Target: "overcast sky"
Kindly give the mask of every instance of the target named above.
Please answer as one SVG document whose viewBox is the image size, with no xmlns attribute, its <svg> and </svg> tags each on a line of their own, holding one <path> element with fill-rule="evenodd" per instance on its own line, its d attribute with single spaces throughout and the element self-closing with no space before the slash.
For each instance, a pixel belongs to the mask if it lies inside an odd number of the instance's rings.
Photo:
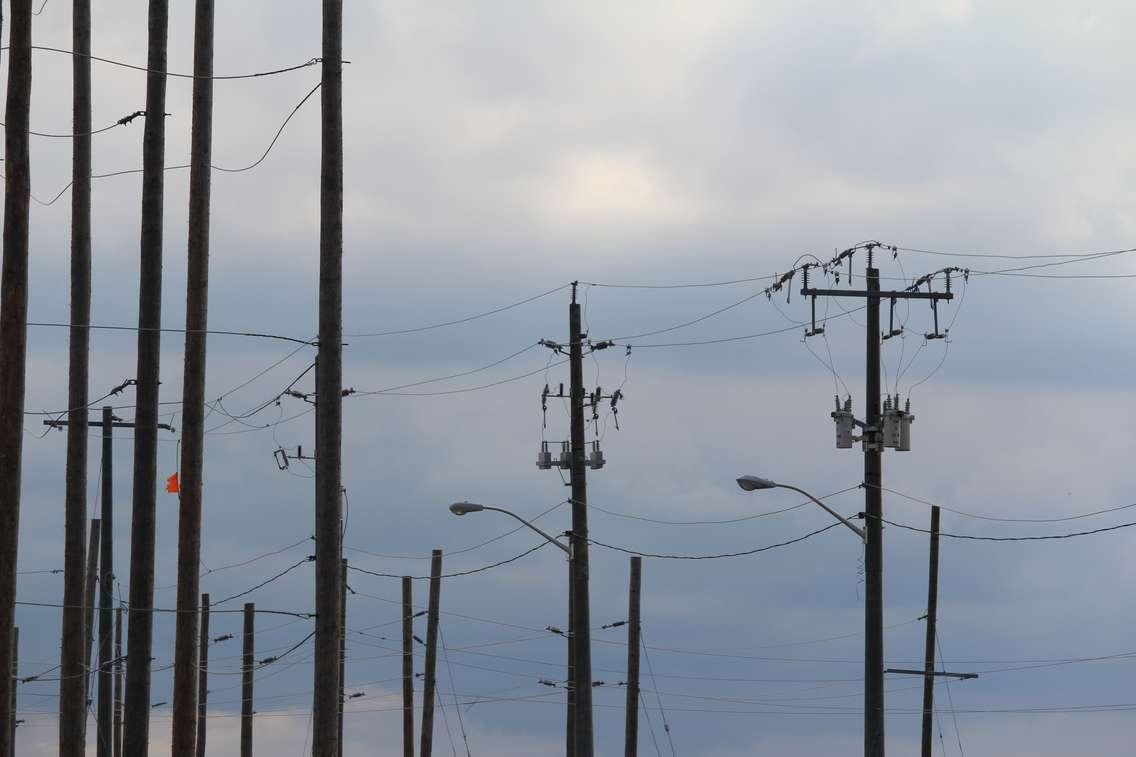
<svg viewBox="0 0 1136 757">
<path fill-rule="evenodd" d="M 697 556 L 742 551 L 795 538 L 831 522 L 814 506 L 738 521 L 800 503 L 790 492 L 741 493 L 732 479 L 748 471 L 804 486 L 850 516 L 863 509 L 860 451 L 834 449 L 831 397 L 850 392 L 863 411 L 863 321 L 851 299 L 820 303 L 828 339 L 802 341 L 806 301 L 760 295 L 766 280 L 703 288 L 612 288 L 593 284 L 671 285 L 762 278 L 870 238 L 920 251 L 1024 255 L 1128 250 L 1136 238 L 1132 25 L 1136 8 L 1121 2 L 523 2 L 433 3 L 347 1 L 345 12 L 345 384 L 366 392 L 479 369 L 545 339 L 566 339 L 568 289 L 459 325 L 394 336 L 356 336 L 452 321 L 518 302 L 579 279 L 589 335 L 635 345 L 603 352 L 585 366 L 586 383 L 624 391 L 619 420 L 599 424 L 607 467 L 589 474 L 590 532 L 598 542 L 650 553 Z M 913 402 L 913 451 L 884 455 L 887 488 L 973 515 L 1050 520 L 1133 504 L 1131 450 L 1136 441 L 1131 279 L 972 275 L 939 315 L 951 339 L 923 343 L 933 324 L 926 302 L 897 308 L 907 333 L 884 346 L 886 384 Z M 651 666 L 644 664 L 641 754 L 734 756 L 764 753 L 812 756 L 860 753 L 863 598 L 861 548 L 841 528 L 756 556 L 700 561 L 644 559 L 643 623 Z M 1035 542 L 942 541 L 939 623 L 944 666 L 982 677 L 938 688 L 937 754 L 1118 754 L 1131 750 L 1132 710 L 1131 640 L 1134 531 Z M 446 571 L 465 571 L 517 556 L 538 542 L 522 532 L 458 554 L 512 528 L 489 512 L 457 520 L 445 508 L 458 498 L 498 504 L 536 517 L 567 496 L 559 475 L 533 466 L 540 441 L 567 438 L 566 408 L 552 401 L 543 429 L 539 391 L 569 378 L 540 347 L 471 375 L 344 401 L 344 480 L 349 500 L 345 555 L 354 566 L 378 573 L 424 575 L 432 547 L 447 551 Z M 311 363 L 315 351 L 280 341 L 210 336 L 209 395 L 203 560 L 206 571 L 292 547 L 201 580 L 216 601 L 264 581 L 311 553 L 313 486 L 303 462 L 278 471 L 273 450 L 314 450 L 310 406 L 289 397 L 239 424 L 225 418 L 272 399 Z M 563 692 L 537 682 L 564 679 L 564 640 L 540 630 L 565 624 L 565 561 L 545 548 L 512 564 L 444 582 L 440 679 L 447 719 L 437 718 L 437 749 L 475 755 L 553 755 L 563 752 Z M 250 172 L 214 174 L 210 326 L 307 338 L 317 331 L 319 94 L 297 111 L 266 160 Z M 347 672 L 347 754 L 400 755 L 398 580 L 352 572 Z M 216 72 L 245 73 L 299 64 L 320 54 L 318 2 L 219 3 Z M 136 322 L 140 177 L 124 174 L 94 183 L 94 323 L 131 326 Z M 214 164 L 232 169 L 257 161 L 286 117 L 320 79 L 314 66 L 276 77 L 216 82 Z M 21 572 L 62 568 L 64 437 L 27 415 L 19 562 Z M 891 526 L 885 541 L 886 659 L 904 668 L 923 660 L 927 536 Z M 256 691 L 258 752 L 303 753 L 311 698 L 311 643 L 261 672 Z M 30 321 L 67 322 L 69 194 L 54 204 L 32 204 Z M 239 735 L 239 614 L 214 614 L 210 635 L 238 634 L 211 648 L 209 754 L 232 754 Z M 626 630 L 595 631 L 597 751 L 622 754 Z M 29 330 L 28 412 L 66 406 L 67 330 L 39 325 Z M 164 326 L 185 324 L 186 171 L 167 173 Z M 94 11 L 92 52 L 138 65 L 146 61 L 144 3 L 104 0 Z M 70 56 L 35 53 L 32 130 L 70 132 Z M 944 511 L 943 531 L 982 536 L 1045 536 L 1132 522 L 1132 509 L 1057 523 L 999 522 Z M 20 754 L 55 754 L 56 681 L 20 686 Z M 592 616 L 595 626 L 626 619 L 627 554 L 592 546 Z M 93 123 L 100 128 L 144 106 L 144 74 L 96 62 Z M 58 609 L 18 606 L 23 676 L 58 664 Z M 134 333 L 93 332 L 90 395 L 98 397 L 135 373 Z M 919 737 L 920 681 L 889 676 L 887 736 L 892 754 L 913 754 Z M 985 272 L 1055 261 L 946 257 L 905 250 L 879 260 L 889 286 L 950 264 Z M 32 194 L 48 203 L 70 180 L 70 141 L 32 137 Z M 131 443 L 125 430 L 115 441 L 116 570 L 127 596 Z M 94 137 L 94 173 L 140 168 L 142 121 Z M 176 497 L 159 496 L 156 606 L 174 605 Z M 310 610 L 313 569 L 306 563 L 247 597 L 263 609 Z M 183 164 L 189 151 L 190 80 L 169 80 L 167 165 Z M 259 616 L 258 657 L 285 651 L 309 633 L 309 621 Z M 192 70 L 192 3 L 172 3 L 169 69 Z M 155 620 L 153 703 L 170 701 L 173 621 Z M 69 4 L 49 0 L 33 26 L 35 44 L 70 49 Z M 1065 276 L 1136 275 L 1134 255 L 1123 254 L 1025 273 Z M 162 401 L 180 399 L 182 336 L 163 336 Z M 20 574 L 21 601 L 59 603 L 61 575 Z M 897 522 L 927 528 L 928 506 L 889 492 L 884 511 Z M 169 706 L 155 707 L 150 731 L 156 755 L 169 744 Z M 177 470 L 177 434 L 160 444 L 159 474 Z M 97 509 L 99 449 L 92 436 L 89 511 Z M 568 528 L 565 506 L 540 517 L 550 532 Z M 709 344 L 653 347 L 785 330 L 782 334 Z M 752 299 L 686 328 L 668 330 L 756 294 Z M 116 400 L 122 418 L 133 416 L 131 391 Z"/>
</svg>

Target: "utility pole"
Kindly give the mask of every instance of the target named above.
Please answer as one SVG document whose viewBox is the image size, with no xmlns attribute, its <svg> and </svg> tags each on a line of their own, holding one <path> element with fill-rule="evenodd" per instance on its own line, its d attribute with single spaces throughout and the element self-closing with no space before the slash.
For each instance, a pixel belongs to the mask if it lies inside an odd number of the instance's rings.
<svg viewBox="0 0 1136 757">
<path fill-rule="evenodd" d="M 0 273 L 0 470 L 3 474 L 0 478 L 0 660 L 10 657 L 13 649 L 22 455 L 27 332 L 30 171 L 29 160 L 29 120 L 32 70 L 31 59 L 31 0 L 11 0 L 10 49 L 5 121 L 5 184 L 2 262 Z M 15 692 L 14 680 L 0 675 L 0 716 L 9 722 L 0 723 L 0 756 L 11 751 L 13 717 L 11 707 Z"/>
<path fill-rule="evenodd" d="M 195 757 L 205 757 L 207 713 L 208 685 L 209 618 L 210 604 L 210 597 L 209 593 L 202 593 L 201 598 L 201 616 L 199 640 L 198 712 Z"/>
<path fill-rule="evenodd" d="M 339 682 L 338 733 L 337 743 L 338 757 L 343 757 L 344 744 L 343 739 L 343 725 L 345 698 L 345 693 L 346 623 L 347 577 L 347 559 L 342 559 L 340 599 L 341 605 L 341 629 L 339 641 Z"/>
<path fill-rule="evenodd" d="M 316 541 L 314 698 L 313 703 L 313 757 L 337 757 L 338 646 L 341 629 L 339 583 L 342 542 L 341 522 L 342 504 L 342 286 L 343 208 L 342 36 L 343 0 L 323 0 L 322 30 L 320 250 L 318 371 L 316 377 L 315 537 Z"/>
<path fill-rule="evenodd" d="M 90 658 L 89 649 L 90 629 L 83 624 L 88 620 L 84 610 L 84 539 L 87 516 L 87 506 L 89 329 L 91 300 L 91 70 L 90 49 L 91 23 L 90 0 L 74 0 L 72 17 L 73 47 L 73 107 L 70 298 L 68 418 L 65 484 L 64 586 L 60 659 L 59 750 L 60 757 L 80 757 L 84 755 L 89 676 L 81 664 Z"/>
<path fill-rule="evenodd" d="M 894 291 L 881 291 L 879 270 L 874 265 L 875 250 L 885 246 L 873 241 L 850 247 L 824 266 L 809 263 L 802 267 L 804 281 L 801 295 L 813 298 L 813 322 L 805 337 L 825 332 L 815 321 L 815 298 L 821 296 L 864 298 L 866 305 L 866 414 L 863 422 L 853 419 L 850 397 L 842 410 L 838 401 L 833 417 L 837 424 L 837 447 L 851 448 L 853 425 L 862 428 L 865 502 L 865 636 L 864 757 L 885 757 L 883 614 L 882 453 L 885 446 L 905 451 L 910 449 L 909 430 L 912 416 L 896 406 L 881 414 L 880 321 L 880 301 L 887 298 L 893 306 L 900 299 L 929 299 L 936 314 L 936 330 L 928 339 L 943 338 L 937 327 L 937 305 L 939 300 L 950 300 L 950 274 L 954 269 L 944 269 L 947 284 L 945 292 L 930 291 L 934 274 L 922 277 L 910 288 Z M 818 267 L 839 272 L 845 261 L 851 266 L 853 254 L 862 249 L 867 254 L 866 289 L 819 289 L 808 286 L 809 269 Z M 793 269 L 765 291 L 769 294 L 790 282 L 797 269 Z M 884 338 L 901 334 L 893 326 Z M 925 282 L 929 291 L 919 290 Z"/>
<path fill-rule="evenodd" d="M 922 734 L 922 757 L 932 757 L 932 731 L 934 688 L 934 669 L 936 634 L 938 568 L 940 517 L 940 508 L 936 505 L 931 507 L 931 527 L 929 557 L 929 572 L 924 677 Z"/>
<path fill-rule="evenodd" d="M 97 757 L 109 757 L 103 750 L 108 746 L 102 734 L 110 734 L 112 717 L 118 717 L 111 711 L 111 633 L 114 571 L 113 566 L 113 428 L 136 428 L 136 423 L 124 421 L 114 416 L 112 406 L 103 406 L 101 421 L 80 420 L 84 428 L 102 428 L 101 523 L 99 539 L 99 658 L 97 727 L 99 736 L 97 747 Z M 86 676 L 80 664 L 73 680 L 61 680 L 60 711 L 60 741 L 73 736 L 68 728 L 72 717 L 78 717 L 82 723 L 86 722 L 86 690 L 81 688 L 82 713 L 75 714 L 68 710 L 68 717 L 63 716 L 64 690 L 85 682 Z M 67 428 L 69 441 L 75 424 L 70 420 L 47 419 L 42 423 L 50 428 Z M 80 621 L 84 620 L 82 599 L 76 599 L 74 608 L 64 607 L 64 613 L 73 608 Z M 89 649 L 92 624 L 88 624 L 81 637 Z M 111 390 L 116 394 L 135 381 L 129 380 Z M 66 638 L 69 628 L 65 623 L 62 648 L 65 653 L 68 648 Z M 174 432 L 172 425 L 159 422 L 157 428 Z M 89 654 L 80 651 L 81 659 L 86 659 L 89 667 Z M 81 750 L 86 739 L 81 734 L 78 741 Z M 115 658 L 121 657 L 120 651 L 115 651 Z M 121 662 L 115 667 L 121 673 Z M 65 568 L 65 598 L 67 593 Z M 80 578 L 88 575 L 85 571 Z"/>
<path fill-rule="evenodd" d="M 130 663 L 127 667 L 124 749 L 125 757 L 146 757 L 149 749 L 149 716 L 150 712 L 157 478 L 157 435 L 159 388 L 162 268 L 166 84 L 168 20 L 168 0 L 149 0 L 146 111 L 151 117 L 146 118 L 143 137 L 143 168 L 140 246 L 140 274 L 137 348 L 135 434 L 133 465 L 131 551 L 127 653 Z"/>
<path fill-rule="evenodd" d="M 641 556 L 630 556 L 628 631 L 627 685 L 626 700 L 625 757 L 637 757 L 638 733 L 638 720 L 640 689 L 639 679 L 640 657 Z"/>
<path fill-rule="evenodd" d="M 122 757 L 122 740 L 123 710 L 122 699 L 123 689 L 122 628 L 122 619 L 123 613 L 121 605 L 115 609 L 115 633 L 114 690 L 114 720 L 113 729 L 114 757 Z"/>
<path fill-rule="evenodd" d="M 410 576 L 402 576 L 402 639 L 403 657 L 402 661 L 403 725 L 403 757 L 414 757 L 413 698 L 413 629 L 412 580 Z"/>
<path fill-rule="evenodd" d="M 568 572 L 568 619 L 567 650 L 566 699 L 566 757 L 574 757 L 576 740 L 576 723 L 575 719 L 576 709 L 575 686 L 575 641 L 574 637 L 575 619 L 573 609 L 573 583 L 574 571 L 571 559 L 569 559 Z"/>
<path fill-rule="evenodd" d="M 926 620 L 927 624 L 925 655 L 925 664 L 923 670 L 897 669 L 886 669 L 886 673 L 921 676 L 924 680 L 922 728 L 922 757 L 930 757 L 932 753 L 933 693 L 934 681 L 935 677 L 952 678 L 962 680 L 975 679 L 979 675 L 974 673 L 956 673 L 934 670 L 936 641 L 937 595 L 940 508 L 932 505 L 930 539 L 928 601 Z"/>
<path fill-rule="evenodd" d="M 102 413 L 101 507 L 99 587 L 99 626 L 97 740 L 97 757 L 112 757 L 113 746 L 112 673 L 111 669 L 113 624 L 113 454 L 113 414 L 111 406 L 103 406 Z"/>
<path fill-rule="evenodd" d="M 254 653 L 254 625 L 255 607 L 254 603 L 245 603 L 244 608 L 242 687 L 242 708 L 240 738 L 240 757 L 253 757 L 253 685 Z"/>
<path fill-rule="evenodd" d="M 85 741 L 86 729 L 86 714 L 89 701 L 91 674 L 91 660 L 94 635 L 93 630 L 95 615 L 95 590 L 98 571 L 100 552 L 99 552 L 101 524 L 100 519 L 91 519 L 83 601 L 83 619 L 85 628 L 83 670 L 81 677 L 84 687 L 84 715 L 80 725 Z"/>
<path fill-rule="evenodd" d="M 577 757 L 593 757 L 592 695 L 590 640 L 589 578 L 584 401 L 582 358 L 583 339 L 587 336 L 581 332 L 580 304 L 576 301 L 577 284 L 573 283 L 569 317 L 570 385 L 572 532 L 572 636 L 574 652 L 573 667 L 573 686 L 575 697 L 575 744 Z"/>
<path fill-rule="evenodd" d="M 10 666 L 10 673 L 13 684 L 13 695 L 11 699 L 10 718 L 10 751 L 7 757 L 16 757 L 15 744 L 15 731 L 17 724 L 17 699 L 15 686 L 18 681 L 19 630 L 17 626 L 13 631 L 12 650 Z"/>
<path fill-rule="evenodd" d="M 180 464 L 177 603 L 171 753 L 173 757 L 195 757 L 198 731 L 198 610 L 203 488 L 204 420 L 208 294 L 211 156 L 213 81 L 214 0 L 195 0 L 194 69 L 187 258 L 186 331 L 182 397 L 183 427 Z"/>
<path fill-rule="evenodd" d="M 419 756 L 424 757 L 432 757 L 432 747 L 434 703 L 436 698 L 436 669 L 442 560 L 442 551 L 436 548 L 432 553 L 427 624 L 426 653 L 424 672 L 422 727 Z"/>
</svg>

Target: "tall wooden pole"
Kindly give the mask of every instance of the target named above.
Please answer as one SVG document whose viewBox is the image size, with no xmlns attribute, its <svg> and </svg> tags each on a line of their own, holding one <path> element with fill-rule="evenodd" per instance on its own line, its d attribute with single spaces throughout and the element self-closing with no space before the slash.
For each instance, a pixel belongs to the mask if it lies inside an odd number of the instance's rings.
<svg viewBox="0 0 1136 757">
<path fill-rule="evenodd" d="M 31 85 L 31 0 L 11 0 L 10 52 L 5 122 L 5 184 L 2 265 L 0 272 L 0 470 L 3 474 L 0 478 L 0 660 L 8 658 L 13 647 L 14 610 L 16 583 L 25 388 L 30 176 L 28 140 Z M 0 718 L 10 722 L 14 683 L 8 676 L 0 676 Z M 0 756 L 11 751 L 11 722 L 0 723 Z"/>
<path fill-rule="evenodd" d="M 583 339 L 580 306 L 576 299 L 576 285 L 573 283 L 572 300 L 569 310 L 570 332 L 570 396 L 572 524 L 572 583 L 569 589 L 572 593 L 574 658 L 573 663 L 573 686 L 575 697 L 575 744 L 577 757 L 593 757 L 592 681 L 591 672 L 588 539 L 584 405 L 585 397 L 582 361 Z"/>
<path fill-rule="evenodd" d="M 633 555 L 630 559 L 627 677 L 625 738 L 625 757 L 637 757 L 638 735 L 638 720 L 640 689 L 639 677 L 640 657 L 641 557 Z"/>
<path fill-rule="evenodd" d="M 568 616 L 566 694 L 566 757 L 575 757 L 576 732 L 575 721 L 576 706 L 575 691 L 575 646 L 574 633 L 575 621 L 573 609 L 573 594 L 572 590 L 574 571 L 570 557 L 567 565 L 569 569 L 568 584 Z"/>
<path fill-rule="evenodd" d="M 935 659 L 939 549 L 940 513 L 940 506 L 932 506 L 931 515 L 929 568 L 924 677 L 922 732 L 922 757 L 931 757 L 933 748 L 932 731 L 934 708 L 934 663 Z"/>
<path fill-rule="evenodd" d="M 74 0 L 72 16 L 73 46 L 75 53 L 72 57 L 73 89 L 72 187 L 71 202 L 71 253 L 68 416 L 65 489 L 64 584 L 60 658 L 59 749 L 60 757 L 80 757 L 84 754 L 87 713 L 87 677 L 82 666 L 89 653 L 83 646 L 89 637 L 83 605 L 84 591 L 84 540 L 87 516 L 87 478 L 89 330 L 91 299 L 91 65 L 90 57 L 91 17 L 90 0 Z"/>
<path fill-rule="evenodd" d="M 341 623 L 339 593 L 340 561 L 342 557 L 341 508 L 342 350 L 343 159 L 342 88 L 342 30 L 343 0 L 323 0 L 323 31 L 320 234 L 319 329 L 316 419 L 315 524 L 316 554 L 315 607 L 316 611 L 313 716 L 313 757 L 337 757 L 338 649 Z"/>
<path fill-rule="evenodd" d="M 83 666 L 85 671 L 80 678 L 84 684 L 84 716 L 82 722 L 84 741 L 86 733 L 86 705 L 90 690 L 91 674 L 91 661 L 94 636 L 93 632 L 96 606 L 95 592 L 97 581 L 100 551 L 101 520 L 91 518 L 83 600 L 83 616 L 85 633 Z"/>
<path fill-rule="evenodd" d="M 426 653 L 424 672 L 422 726 L 419 756 L 424 757 L 431 757 L 432 753 L 433 723 L 434 707 L 436 696 L 436 670 L 442 559 L 442 550 L 434 549 L 432 553 L 427 622 Z"/>
<path fill-rule="evenodd" d="M 254 625 L 255 607 L 254 603 L 245 603 L 244 608 L 244 618 L 242 684 L 242 707 L 240 737 L 240 757 L 253 757 L 253 672 L 255 664 L 254 657 Z"/>
<path fill-rule="evenodd" d="M 346 699 L 345 694 L 346 624 L 347 576 L 347 559 L 342 559 L 341 602 L 341 629 L 339 645 L 339 694 L 337 747 L 338 757 L 343 757 L 344 745 L 343 730 L 344 708 Z"/>
<path fill-rule="evenodd" d="M 102 407 L 101 509 L 99 587 L 98 704 L 97 713 L 97 757 L 112 757 L 113 745 L 112 672 L 111 668 L 113 651 L 113 508 L 113 413 L 111 407 Z"/>
<path fill-rule="evenodd" d="M 146 106 L 147 117 L 143 137 L 142 207 L 141 211 L 139 308 L 137 348 L 135 431 L 132 512 L 128 647 L 124 736 L 125 757 L 146 757 L 149 750 L 149 725 L 151 678 L 157 478 L 157 436 L 159 385 L 163 230 L 166 74 L 167 64 L 168 0 L 149 0 Z"/>
<path fill-rule="evenodd" d="M 402 576 L 402 672 L 403 714 L 403 757 L 414 757 L 414 747 L 413 650 L 413 629 L 412 580 L 410 576 Z"/>
<path fill-rule="evenodd" d="M 122 757 L 122 742 L 123 708 L 122 702 L 123 688 L 122 632 L 122 622 L 123 612 L 122 607 L 116 607 L 115 612 L 114 690 L 113 727 L 113 737 L 114 757 Z"/>
<path fill-rule="evenodd" d="M 210 597 L 209 593 L 202 593 L 201 598 L 201 613 L 199 653 L 198 704 L 197 733 L 196 740 L 195 757 L 205 757 L 207 713 L 208 685 L 209 618 L 210 606 Z"/>
<path fill-rule="evenodd" d="M 211 154 L 213 95 L 213 56 L 214 0 L 196 0 L 194 70 L 188 228 L 188 252 L 185 353 L 184 359 L 179 509 L 177 602 L 171 754 L 175 757 L 195 757 L 198 731 L 198 612 L 203 486 L 204 408 L 208 295 Z"/>
<path fill-rule="evenodd" d="M 11 699 L 10 716 L 10 750 L 7 757 L 16 757 L 15 742 L 15 734 L 18 708 L 16 690 L 14 687 Z M 11 662 L 10 674 L 13 682 L 18 681 L 19 630 L 17 626 L 13 631 Z"/>
<path fill-rule="evenodd" d="M 866 315 L 866 411 L 864 441 L 865 540 L 865 624 L 864 757 L 885 757 L 885 723 L 883 601 L 882 458 L 883 436 L 880 430 L 881 406 L 880 351 L 880 286 L 879 271 L 872 262 L 873 250 L 868 248 Z"/>
</svg>

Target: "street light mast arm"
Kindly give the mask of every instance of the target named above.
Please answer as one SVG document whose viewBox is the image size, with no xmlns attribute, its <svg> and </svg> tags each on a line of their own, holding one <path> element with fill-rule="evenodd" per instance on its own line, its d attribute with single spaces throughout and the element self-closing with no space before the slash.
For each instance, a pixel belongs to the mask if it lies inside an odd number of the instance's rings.
<svg viewBox="0 0 1136 757">
<path fill-rule="evenodd" d="M 838 520 L 858 535 L 861 540 L 866 540 L 865 532 L 859 527 L 852 523 L 847 519 L 829 507 L 820 500 L 808 492 L 802 489 L 792 485 L 780 483 L 776 483 L 775 486 L 791 490 L 800 493 L 821 507 Z"/>
<path fill-rule="evenodd" d="M 571 557 L 571 549 L 535 525 L 516 514 L 508 510 L 501 508 L 489 506 L 484 506 L 483 509 L 503 513 L 515 519 L 531 530 L 537 533 L 549 542 L 556 546 Z"/>
</svg>

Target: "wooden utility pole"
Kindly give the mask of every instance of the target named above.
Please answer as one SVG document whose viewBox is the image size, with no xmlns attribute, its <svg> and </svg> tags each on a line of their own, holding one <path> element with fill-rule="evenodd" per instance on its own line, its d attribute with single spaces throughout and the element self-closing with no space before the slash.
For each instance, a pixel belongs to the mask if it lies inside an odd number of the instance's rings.
<svg viewBox="0 0 1136 757">
<path fill-rule="evenodd" d="M 123 614 L 122 607 L 116 607 L 115 612 L 115 643 L 114 680 L 113 737 L 114 757 L 122 757 L 122 742 L 123 708 L 122 702 L 123 688 L 122 632 L 122 620 Z"/>
<path fill-rule="evenodd" d="M 84 610 L 84 540 L 87 516 L 87 505 L 89 329 L 91 300 L 91 70 L 90 49 L 91 23 L 90 0 L 74 0 L 72 16 L 73 124 L 72 159 L 70 300 L 68 417 L 65 484 L 64 583 L 60 658 L 59 753 L 62 757 L 81 757 L 84 753 L 89 679 L 82 666 L 89 657 L 90 629 L 84 625 L 88 618 Z"/>
<path fill-rule="evenodd" d="M 426 653 L 424 673 L 422 726 L 419 757 L 432 757 L 432 747 L 434 705 L 436 697 L 436 669 L 442 561 L 442 550 L 436 549 L 432 551 L 427 622 Z"/>
<path fill-rule="evenodd" d="M 13 694 L 11 698 L 10 719 L 10 751 L 7 757 L 16 757 L 15 744 L 15 733 L 18 711 L 15 684 L 18 680 L 19 629 L 17 626 L 13 631 L 10 673 L 13 682 Z"/>
<path fill-rule="evenodd" d="M 342 30 L 343 0 L 323 0 L 321 172 L 318 372 L 316 378 L 315 538 L 316 542 L 314 695 L 313 700 L 313 757 L 337 757 L 338 666 L 337 662 L 340 628 L 339 576 L 342 553 L 341 511 L 342 352 L 343 157 L 342 88 Z"/>
<path fill-rule="evenodd" d="M 937 505 L 931 507 L 931 517 L 928 592 L 927 608 L 922 727 L 922 757 L 932 757 L 933 742 L 932 737 L 934 690 L 934 670 L 936 635 L 938 569 L 940 517 L 940 509 Z"/>
<path fill-rule="evenodd" d="M 347 559 L 342 559 L 341 602 L 341 630 L 339 644 L 339 693 L 337 751 L 338 757 L 343 757 L 344 746 L 343 733 L 343 725 L 345 698 L 345 692 L 346 626 L 347 574 Z"/>
<path fill-rule="evenodd" d="M 3 474 L 0 478 L 0 661 L 10 656 L 13 648 L 22 453 L 27 331 L 30 172 L 29 157 L 29 120 L 32 70 L 31 63 L 31 0 L 10 0 L 11 22 L 5 124 L 5 184 L 2 265 L 0 272 L 0 470 Z M 14 681 L 7 676 L 0 676 L 0 717 L 9 722 L 0 723 L 0 755 L 10 753 L 13 721 L 11 706 L 14 695 Z"/>
<path fill-rule="evenodd" d="M 132 512 L 128 647 L 124 736 L 125 757 L 146 757 L 148 752 L 151 679 L 157 477 L 157 435 L 159 388 L 163 231 L 165 124 L 168 17 L 168 0 L 149 0 L 146 111 L 151 116 L 146 119 L 143 137 L 143 165 L 140 252 L 140 274 L 137 346 L 135 436 L 133 464 Z"/>
<path fill-rule="evenodd" d="M 863 430 L 865 518 L 865 633 L 864 672 L 864 757 L 885 757 L 885 723 L 883 605 L 882 455 L 886 440 L 882 429 L 880 351 L 881 347 L 880 302 L 885 299 L 890 301 L 918 299 L 930 300 L 935 308 L 938 301 L 952 299 L 948 276 L 946 292 L 922 291 L 917 287 L 901 290 L 881 291 L 879 270 L 874 263 L 874 253 L 881 243 L 869 241 L 846 250 L 831 262 L 838 268 L 846 259 L 850 267 L 853 254 L 860 249 L 866 252 L 866 288 L 862 290 L 811 288 L 808 283 L 808 265 L 804 270 L 804 283 L 800 294 L 814 299 L 818 296 L 854 297 L 864 299 L 866 312 L 866 348 L 865 419 L 857 423 Z M 791 282 L 792 271 L 775 286 Z M 927 338 L 941 338 L 936 326 L 936 332 Z M 930 291 L 930 276 L 924 279 Z M 819 333 L 814 322 L 812 334 Z"/>
<path fill-rule="evenodd" d="M 625 757 L 637 757 L 638 733 L 638 720 L 640 689 L 639 679 L 640 659 L 641 556 L 631 556 L 630 561 L 627 676 L 625 739 Z"/>
<path fill-rule="evenodd" d="M 87 701 L 89 696 L 91 676 L 91 661 L 94 636 L 93 630 L 96 605 L 95 593 L 98 571 L 100 553 L 99 549 L 100 543 L 101 521 L 97 519 L 91 519 L 90 524 L 83 602 L 83 616 L 85 632 L 84 644 L 83 673 L 81 677 L 84 684 L 84 715 L 81 725 L 85 742 Z"/>
<path fill-rule="evenodd" d="M 402 576 L 402 649 L 403 653 L 402 666 L 403 719 L 403 757 L 414 757 L 414 743 L 413 710 L 414 706 L 413 693 L 413 629 L 412 580 L 410 576 Z"/>
<path fill-rule="evenodd" d="M 201 618 L 199 640 L 198 712 L 195 757 L 205 757 L 207 713 L 208 685 L 209 618 L 210 604 L 210 597 L 209 593 L 202 593 L 201 598 Z"/>
<path fill-rule="evenodd" d="M 214 0 L 196 0 L 194 46 L 194 70 L 188 229 L 186 327 L 182 397 L 183 423 L 180 466 L 177 603 L 171 754 L 175 757 L 195 757 L 198 731 L 198 611 L 203 487 L 204 407 L 208 294 L 211 153 L 213 94 L 213 56 Z"/>
<path fill-rule="evenodd" d="M 244 608 L 244 617 L 242 683 L 242 708 L 240 738 L 240 757 L 253 757 L 253 672 L 255 664 L 254 659 L 254 625 L 255 607 L 254 603 L 245 603 Z"/>
<path fill-rule="evenodd" d="M 574 629 L 575 621 L 573 609 L 573 591 L 572 591 L 574 572 L 571 559 L 569 559 L 568 566 L 569 572 L 568 583 L 567 665 L 566 680 L 566 757 L 575 757 L 576 734 L 575 719 L 575 650 Z"/>
<path fill-rule="evenodd" d="M 112 757 L 113 746 L 112 735 L 113 728 L 112 689 L 113 619 L 113 431 L 114 418 L 111 406 L 104 406 L 102 410 L 101 510 L 100 542 L 99 597 L 98 695 L 97 700 L 97 757 Z"/>
<path fill-rule="evenodd" d="M 572 283 L 572 301 L 569 307 L 571 458 L 572 526 L 572 582 L 571 586 L 573 617 L 572 637 L 574 644 L 573 667 L 573 686 L 575 697 L 575 745 L 577 757 L 593 757 L 592 692 L 590 641 L 589 575 L 586 475 L 585 423 L 584 414 L 585 391 L 583 386 L 581 312 L 576 297 L 577 285 Z"/>
</svg>

